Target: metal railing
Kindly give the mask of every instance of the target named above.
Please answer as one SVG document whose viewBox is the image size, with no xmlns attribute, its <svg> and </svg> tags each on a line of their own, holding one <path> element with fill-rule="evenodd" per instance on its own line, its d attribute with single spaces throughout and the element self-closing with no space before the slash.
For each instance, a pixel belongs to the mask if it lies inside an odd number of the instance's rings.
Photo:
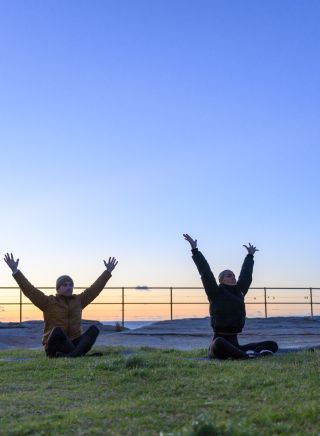
<svg viewBox="0 0 320 436">
<path fill-rule="evenodd" d="M 320 291 L 320 288 L 310 287 L 252 287 L 249 291 L 258 290 L 263 290 L 263 298 L 261 301 L 246 301 L 246 305 L 264 305 L 264 316 L 268 318 L 268 306 L 273 305 L 308 305 L 310 308 L 310 317 L 314 316 L 314 305 L 320 305 L 320 297 L 318 301 L 314 301 L 314 291 Z M 93 302 L 89 305 L 121 305 L 121 322 L 123 326 L 125 322 L 125 307 L 131 305 L 165 305 L 170 307 L 170 319 L 174 320 L 173 311 L 174 306 L 181 305 L 208 305 L 208 301 L 174 301 L 174 291 L 183 290 L 202 290 L 205 297 L 204 291 L 202 287 L 147 287 L 146 291 L 159 290 L 168 290 L 168 301 L 138 301 L 134 302 L 130 301 L 126 301 L 125 294 L 125 290 L 132 290 L 136 291 L 140 289 L 136 287 L 105 287 L 104 291 L 116 290 L 121 291 L 119 301 L 99 302 Z M 308 294 L 303 297 L 305 301 L 284 301 L 278 302 L 269 300 L 270 296 L 267 291 L 278 290 L 278 291 L 287 290 L 298 290 L 303 291 Z M 23 306 L 32 305 L 33 303 L 23 301 L 23 292 L 17 287 L 0 287 L 0 292 L 4 290 L 19 290 L 18 302 L 0 302 L 0 306 L 19 306 L 19 322 L 21 323 L 23 319 Z M 41 287 L 42 290 L 51 290 L 55 292 L 55 287 Z M 85 287 L 74 287 L 75 290 L 85 289 Z M 256 300 L 256 296 L 252 298 Z M 272 297 L 274 301 L 276 297 Z M 103 291 L 100 295 L 103 295 Z"/>
</svg>

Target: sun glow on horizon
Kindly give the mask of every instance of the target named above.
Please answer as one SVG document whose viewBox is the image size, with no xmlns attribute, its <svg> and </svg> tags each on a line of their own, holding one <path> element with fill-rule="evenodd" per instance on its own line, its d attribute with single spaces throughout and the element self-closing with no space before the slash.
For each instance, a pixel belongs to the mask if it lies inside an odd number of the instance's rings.
<svg viewBox="0 0 320 436">
<path fill-rule="evenodd" d="M 171 290 L 167 289 L 143 290 L 132 290 L 124 289 L 124 317 L 125 321 L 152 320 L 163 320 L 185 318 L 208 317 L 209 307 L 203 288 L 191 289 L 172 289 L 172 307 L 171 303 Z M 311 316 L 311 298 L 309 289 L 291 289 L 286 290 L 276 289 L 267 289 L 266 298 L 267 308 L 265 306 L 264 289 L 250 289 L 246 297 L 246 311 L 248 317 L 264 317 L 267 311 L 267 316 Z M 93 319 L 101 321 L 122 322 L 123 313 L 122 298 L 122 289 L 105 289 L 83 312 L 83 319 Z M 9 290 L 16 295 L 2 295 L 0 299 L 0 322 L 18 322 L 20 318 L 20 295 L 19 290 Z M 33 305 L 26 297 L 22 295 L 22 320 L 43 320 L 42 312 Z M 320 316 L 320 290 L 312 290 L 313 312 L 314 316 Z M 44 290 L 47 295 L 51 294 L 53 290 Z"/>
</svg>

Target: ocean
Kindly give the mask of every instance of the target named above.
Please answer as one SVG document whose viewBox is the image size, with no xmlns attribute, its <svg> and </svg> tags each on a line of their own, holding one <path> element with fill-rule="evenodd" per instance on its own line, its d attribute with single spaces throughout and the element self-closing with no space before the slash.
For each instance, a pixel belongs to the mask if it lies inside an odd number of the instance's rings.
<svg viewBox="0 0 320 436">
<path fill-rule="evenodd" d="M 133 329 L 137 329 L 151 324 L 158 321 L 125 321 L 124 325 L 126 328 Z M 121 322 L 117 321 L 102 321 L 102 324 L 109 325 L 115 325 L 116 323 L 117 322 L 121 324 Z"/>
</svg>

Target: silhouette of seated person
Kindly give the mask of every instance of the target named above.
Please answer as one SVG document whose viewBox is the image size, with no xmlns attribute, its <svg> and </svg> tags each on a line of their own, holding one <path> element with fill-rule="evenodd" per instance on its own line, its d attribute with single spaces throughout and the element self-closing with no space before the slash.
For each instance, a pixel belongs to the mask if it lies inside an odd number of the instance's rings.
<svg viewBox="0 0 320 436">
<path fill-rule="evenodd" d="M 6 253 L 4 260 L 12 271 L 13 276 L 24 295 L 37 307 L 43 312 L 44 324 L 44 329 L 42 341 L 45 351 L 48 357 L 77 357 L 85 355 L 91 348 L 95 342 L 99 333 L 98 326 L 92 325 L 82 334 L 81 330 L 82 310 L 94 300 L 104 288 L 106 284 L 111 277 L 111 273 L 118 263 L 114 257 L 110 257 L 108 262 L 104 261 L 105 270 L 91 286 L 79 294 L 73 294 L 74 283 L 71 277 L 67 275 L 60 276 L 56 282 L 56 295 L 46 295 L 41 291 L 32 285 L 18 268 L 19 259 L 15 260 L 12 254 Z"/>
<path fill-rule="evenodd" d="M 197 249 L 197 240 L 193 240 L 188 234 L 183 234 L 184 238 L 191 244 L 192 257 L 200 274 L 204 288 L 208 298 L 211 324 L 214 332 L 213 338 L 208 351 L 208 358 L 229 359 L 246 359 L 256 357 L 270 356 L 278 350 L 278 346 L 276 342 L 272 341 L 263 341 L 240 345 L 238 341 L 238 335 L 244 327 L 246 318 L 245 303 L 245 297 L 252 281 L 252 274 L 254 262 L 254 255 L 257 250 L 252 244 L 244 245 L 248 253 L 245 258 L 237 281 L 233 272 L 229 270 L 222 271 L 218 277 L 219 283 L 218 285 L 209 265 L 202 253 Z"/>
</svg>

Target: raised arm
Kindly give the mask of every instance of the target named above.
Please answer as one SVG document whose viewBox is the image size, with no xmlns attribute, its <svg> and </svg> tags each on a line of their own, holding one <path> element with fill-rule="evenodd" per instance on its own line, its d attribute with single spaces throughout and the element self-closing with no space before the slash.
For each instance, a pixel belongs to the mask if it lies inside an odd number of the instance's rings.
<svg viewBox="0 0 320 436">
<path fill-rule="evenodd" d="M 202 253 L 198 250 L 197 245 L 197 240 L 193 240 L 188 234 L 183 234 L 185 240 L 186 240 L 190 243 L 192 254 L 192 258 L 195 263 L 200 274 L 203 285 L 206 293 L 209 299 L 213 298 L 215 293 L 218 289 L 218 285 L 209 265 Z"/>
<path fill-rule="evenodd" d="M 79 295 L 81 303 L 82 308 L 86 307 L 89 304 L 97 297 L 104 288 L 111 276 L 111 273 L 117 265 L 118 261 L 113 257 L 109 257 L 109 262 L 103 261 L 106 269 L 90 287 L 85 290 Z"/>
<path fill-rule="evenodd" d="M 254 261 L 253 257 L 254 257 L 255 252 L 259 250 L 251 244 L 249 242 L 248 246 L 244 245 L 243 245 L 246 249 L 248 253 L 244 260 L 239 277 L 237 284 L 241 289 L 244 295 L 247 293 L 252 281 L 252 276 Z"/>
<path fill-rule="evenodd" d="M 13 254 L 6 253 L 4 259 L 6 263 L 11 270 L 14 278 L 22 291 L 26 297 L 30 299 L 32 303 L 42 311 L 46 308 L 48 301 L 48 297 L 42 292 L 38 289 L 33 286 L 26 278 L 18 268 L 19 260 L 20 259 L 14 260 Z"/>
</svg>

